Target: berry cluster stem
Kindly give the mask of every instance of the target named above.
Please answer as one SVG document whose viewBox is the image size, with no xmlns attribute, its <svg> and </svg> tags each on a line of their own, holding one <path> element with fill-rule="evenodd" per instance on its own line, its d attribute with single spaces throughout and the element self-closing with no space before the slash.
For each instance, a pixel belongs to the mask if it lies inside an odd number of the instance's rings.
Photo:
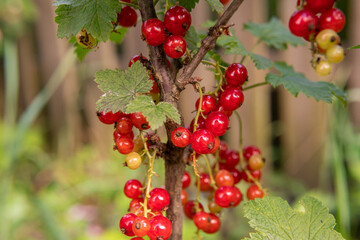
<svg viewBox="0 0 360 240">
<path fill-rule="evenodd" d="M 198 121 L 199 117 L 203 110 L 202 110 L 203 94 L 201 87 L 199 83 L 194 84 L 196 85 L 199 92 L 200 97 L 199 104 L 199 108 L 197 109 L 197 113 L 195 118 L 194 121 L 193 132 L 195 132 L 198 126 Z"/>
<path fill-rule="evenodd" d="M 243 92 L 244 91 L 254 88 L 265 85 L 270 84 L 267 82 L 259 82 L 261 83 L 254 84 L 243 88 Z"/>
<path fill-rule="evenodd" d="M 203 155 L 203 156 L 205 159 L 209 174 L 211 184 L 215 191 L 217 188 L 213 175 L 212 170 L 209 159 L 208 158 L 206 155 Z"/>
</svg>

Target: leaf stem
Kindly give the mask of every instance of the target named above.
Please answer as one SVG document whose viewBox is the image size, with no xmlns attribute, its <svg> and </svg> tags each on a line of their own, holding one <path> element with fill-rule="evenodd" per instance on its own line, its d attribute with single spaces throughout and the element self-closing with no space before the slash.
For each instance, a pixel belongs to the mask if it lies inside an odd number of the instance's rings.
<svg viewBox="0 0 360 240">
<path fill-rule="evenodd" d="M 241 60 L 240 63 L 240 64 L 244 64 L 242 65 L 246 66 L 250 60 L 248 57 L 248 55 L 244 55 Z M 261 41 L 259 38 L 256 43 L 254 45 L 250 52 L 252 52 L 253 53 L 257 47 L 258 47 L 261 42 Z M 246 63 L 245 61 L 246 59 Z"/>
<path fill-rule="evenodd" d="M 243 88 L 243 92 L 244 91 L 254 88 L 265 85 L 270 84 L 267 82 L 262 82 L 260 83 L 254 84 Z"/>
</svg>

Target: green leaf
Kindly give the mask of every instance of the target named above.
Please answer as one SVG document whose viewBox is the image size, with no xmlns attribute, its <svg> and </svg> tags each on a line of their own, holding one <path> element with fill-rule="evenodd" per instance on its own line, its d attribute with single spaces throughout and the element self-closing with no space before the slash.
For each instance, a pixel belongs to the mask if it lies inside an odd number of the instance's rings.
<svg viewBox="0 0 360 240">
<path fill-rule="evenodd" d="M 201 44 L 201 39 L 197 32 L 193 26 L 191 26 L 188 30 L 186 34 L 185 39 L 187 44 L 187 48 L 191 50 L 198 50 Z"/>
<path fill-rule="evenodd" d="M 125 71 L 126 72 L 117 69 L 113 70 L 104 70 L 98 71 L 95 75 L 95 81 L 98 85 L 98 88 L 104 92 L 104 93 L 96 103 L 96 107 L 97 111 L 111 111 L 116 112 L 120 110 L 124 112 L 126 109 L 126 105 L 134 99 L 137 95 L 142 93 L 146 93 L 151 90 L 152 86 L 152 81 L 150 81 L 146 68 L 139 61 L 132 64 L 133 65 Z"/>
<path fill-rule="evenodd" d="M 224 7 L 222 3 L 218 0 L 206 0 L 206 1 L 210 6 L 212 10 L 212 11 L 216 11 L 218 14 L 222 14 L 222 13 L 224 9 Z"/>
<path fill-rule="evenodd" d="M 246 240 L 265 240 L 272 239 L 295 240 L 321 240 L 326 239 L 341 240 L 345 239 L 339 233 L 334 230 L 335 224 L 335 218 L 329 213 L 329 209 L 322 205 L 322 203 L 313 197 L 306 196 L 299 201 L 294 207 L 294 209 L 291 208 L 286 201 L 278 197 L 266 197 L 245 202 L 243 208 L 245 213 L 245 217 L 249 219 L 249 225 L 256 230 L 256 233 L 250 233 L 250 238 L 243 238 Z"/>
<path fill-rule="evenodd" d="M 76 42 L 76 38 L 74 37 L 72 37 L 69 41 L 69 43 L 74 45 L 74 52 L 80 62 L 83 61 L 83 60 L 89 52 L 90 52 L 94 49 L 88 49 L 81 46 Z"/>
<path fill-rule="evenodd" d="M 217 43 L 220 46 L 225 48 L 225 54 L 232 54 L 244 56 L 249 56 L 252 60 L 254 63 L 256 68 L 259 69 L 268 69 L 272 67 L 273 66 L 273 62 L 269 59 L 266 58 L 262 56 L 246 50 L 245 46 L 242 44 L 240 40 L 236 37 L 234 33 L 233 34 L 232 32 L 233 36 L 229 36 L 223 35 L 218 38 Z"/>
<path fill-rule="evenodd" d="M 169 103 L 164 102 L 160 102 L 160 103 L 156 105 L 151 97 L 144 95 L 140 95 L 133 100 L 127 105 L 126 109 L 126 113 L 141 112 L 145 116 L 151 127 L 154 130 L 158 128 L 163 125 L 167 117 L 171 119 L 180 125 L 180 115 L 175 107 Z"/>
<path fill-rule="evenodd" d="M 321 100 L 328 103 L 332 103 L 336 97 L 346 105 L 346 93 L 334 85 L 328 82 L 313 82 L 309 80 L 301 73 L 295 72 L 292 67 L 283 62 L 277 62 L 273 65 L 280 74 L 268 73 L 266 76 L 266 81 L 274 87 L 281 85 L 283 85 L 292 95 L 296 97 L 300 92 L 304 93 L 308 97 L 312 97 L 317 101 Z"/>
<path fill-rule="evenodd" d="M 183 6 L 185 8 L 189 11 L 190 11 L 195 8 L 196 4 L 200 1 L 198 0 L 179 0 L 179 5 Z"/>
<path fill-rule="evenodd" d="M 359 49 L 360 47 L 360 45 L 355 45 L 357 46 L 354 46 L 347 48 L 348 50 L 355 49 Z"/>
<path fill-rule="evenodd" d="M 115 42 L 117 44 L 121 44 L 127 32 L 127 28 L 121 27 L 119 28 L 118 28 L 116 32 L 111 32 L 110 36 L 110 40 L 113 42 Z"/>
<path fill-rule="evenodd" d="M 264 42 L 268 45 L 275 48 L 282 50 L 287 49 L 288 44 L 295 46 L 300 45 L 304 45 L 304 41 L 297 37 L 292 34 L 277 18 L 273 17 L 268 23 L 262 24 L 258 24 L 250 22 L 244 24 L 244 28 L 250 32 L 255 36 L 259 38 L 259 40 Z"/>
<path fill-rule="evenodd" d="M 94 37 L 100 41 L 105 41 L 109 39 L 113 26 L 112 21 L 116 21 L 117 13 L 121 11 L 121 4 L 119 4 L 118 0 L 69 0 L 65 1 L 58 1 L 54 3 L 58 6 L 55 12 L 57 15 L 54 22 L 58 23 L 58 38 L 69 38 L 75 35 L 83 28 Z"/>
</svg>

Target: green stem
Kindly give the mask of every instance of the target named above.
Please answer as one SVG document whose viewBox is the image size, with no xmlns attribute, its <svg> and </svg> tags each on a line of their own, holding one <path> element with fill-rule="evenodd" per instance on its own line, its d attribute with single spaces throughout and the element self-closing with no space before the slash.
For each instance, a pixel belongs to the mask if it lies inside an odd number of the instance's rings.
<svg viewBox="0 0 360 240">
<path fill-rule="evenodd" d="M 198 122 L 197 124 L 200 115 L 203 110 L 202 109 L 203 95 L 201 87 L 199 83 L 196 83 L 196 85 L 198 89 L 200 96 L 199 104 L 199 108 L 197 109 L 197 113 L 195 118 L 194 121 L 193 132 L 195 132 L 198 126 Z"/>
<path fill-rule="evenodd" d="M 248 59 L 248 55 L 244 55 L 241 60 L 240 63 L 244 65 L 245 66 L 247 65 L 250 59 L 249 57 Z M 254 45 L 252 49 L 251 48 L 251 52 L 254 52 L 257 47 L 258 47 L 261 42 L 261 40 L 258 40 Z M 246 61 L 246 62 L 243 61 L 247 60 Z"/>
<path fill-rule="evenodd" d="M 217 188 L 216 183 L 213 176 L 212 171 L 212 170 L 208 157 L 206 155 L 202 155 L 205 159 L 209 174 L 211 184 L 215 191 Z"/>
<path fill-rule="evenodd" d="M 254 84 L 243 88 L 243 92 L 244 91 L 254 88 L 265 85 L 270 84 L 267 82 L 262 82 L 260 83 Z"/>
<path fill-rule="evenodd" d="M 118 1 L 122 4 L 125 5 L 132 7 L 136 9 L 139 9 L 139 6 L 134 4 L 122 1 Z"/>
</svg>

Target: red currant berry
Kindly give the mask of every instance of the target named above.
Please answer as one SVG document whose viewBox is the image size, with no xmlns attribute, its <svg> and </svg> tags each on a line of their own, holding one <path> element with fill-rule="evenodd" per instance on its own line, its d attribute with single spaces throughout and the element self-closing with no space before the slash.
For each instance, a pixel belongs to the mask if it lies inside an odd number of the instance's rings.
<svg viewBox="0 0 360 240">
<path fill-rule="evenodd" d="M 137 209 L 138 209 L 143 206 L 140 204 L 144 202 L 144 199 L 142 198 L 135 198 L 133 199 L 132 199 L 129 205 L 129 207 L 128 212 L 135 213 Z"/>
<path fill-rule="evenodd" d="M 221 94 L 220 101 L 220 102 L 224 109 L 228 111 L 233 111 L 240 107 L 242 104 L 244 100 L 244 96 L 242 91 L 240 88 L 234 87 L 229 87 Z"/>
<path fill-rule="evenodd" d="M 133 237 L 135 238 L 131 238 L 130 240 L 145 240 L 141 237 Z"/>
<path fill-rule="evenodd" d="M 306 4 L 304 5 L 304 9 L 308 10 L 314 13 L 314 14 L 318 13 L 322 13 L 330 9 L 331 9 L 334 4 L 334 0 L 306 0 Z"/>
<path fill-rule="evenodd" d="M 226 165 L 226 169 L 231 169 L 235 168 L 235 166 L 239 163 L 240 159 L 239 154 L 237 151 L 232 150 L 228 150 L 225 156 Z"/>
<path fill-rule="evenodd" d="M 210 213 L 208 217 L 208 227 L 202 230 L 206 233 L 211 234 L 216 232 L 220 229 L 221 223 L 220 219 L 214 214 Z"/>
<path fill-rule="evenodd" d="M 150 89 L 150 93 L 158 94 L 159 93 L 159 89 L 157 84 L 155 80 L 152 78 L 151 78 L 153 85 L 151 91 Z"/>
<path fill-rule="evenodd" d="M 132 130 L 130 133 L 126 134 L 121 134 L 116 131 L 116 128 L 113 133 L 114 141 L 116 142 L 117 139 L 121 137 L 126 137 L 132 139 L 134 139 L 134 134 Z"/>
<path fill-rule="evenodd" d="M 234 179 L 231 173 L 227 170 L 219 170 L 216 175 L 215 177 L 215 181 L 218 187 L 225 186 L 233 186 L 234 184 Z"/>
<path fill-rule="evenodd" d="M 220 139 L 217 135 L 215 138 L 214 136 L 214 144 L 213 148 L 209 151 L 209 154 L 211 154 L 215 153 L 218 149 L 220 145 Z"/>
<path fill-rule="evenodd" d="M 221 207 L 225 208 L 234 207 L 238 205 L 241 201 L 242 199 L 242 195 L 239 189 L 235 187 L 224 186 L 219 188 L 215 191 L 214 197 L 215 203 Z"/>
<path fill-rule="evenodd" d="M 131 179 L 126 182 L 124 186 L 124 193 L 128 198 L 135 199 L 140 197 L 138 196 L 142 194 L 142 185 L 139 181 L 135 179 Z"/>
<path fill-rule="evenodd" d="M 215 98 L 209 95 L 204 95 L 202 100 L 202 104 L 201 109 L 203 112 L 201 112 L 205 115 L 209 114 L 212 111 L 214 111 L 217 105 L 216 100 Z M 200 99 L 201 98 L 198 98 L 195 104 L 196 111 L 197 110 L 199 109 Z"/>
<path fill-rule="evenodd" d="M 124 136 L 121 137 L 116 139 L 116 147 L 118 151 L 122 154 L 128 154 L 133 151 L 134 145 L 132 139 L 128 137 Z"/>
<path fill-rule="evenodd" d="M 120 26 L 125 27 L 130 27 L 135 25 L 137 21 L 137 14 L 135 10 L 132 7 L 126 6 L 124 7 L 123 7 L 121 11 L 118 15 L 118 22 Z"/>
<path fill-rule="evenodd" d="M 211 182 L 209 174 L 205 173 L 201 173 L 199 176 L 200 182 L 200 191 L 211 191 L 213 189 L 211 185 Z M 195 183 L 195 186 L 197 186 L 197 180 Z"/>
<path fill-rule="evenodd" d="M 139 237 L 142 237 L 147 235 L 150 229 L 150 223 L 148 219 L 144 217 L 140 216 L 138 216 L 134 221 L 133 225 L 132 226 L 132 230 L 135 235 Z"/>
<path fill-rule="evenodd" d="M 215 111 L 219 111 L 225 114 L 228 118 L 232 115 L 233 111 L 229 111 L 225 110 L 221 104 L 219 102 L 214 110 Z"/>
<path fill-rule="evenodd" d="M 219 151 L 219 155 L 221 159 L 225 160 L 228 149 L 228 146 L 226 142 L 222 141 L 220 143 Z"/>
<path fill-rule="evenodd" d="M 126 117 L 121 117 L 116 123 L 116 131 L 121 134 L 128 134 L 132 131 L 132 127 L 133 125 L 130 119 Z"/>
<path fill-rule="evenodd" d="M 234 63 L 230 65 L 225 72 L 225 77 L 227 84 L 233 86 L 238 87 L 244 84 L 248 77 L 247 71 L 246 67 L 239 63 Z"/>
<path fill-rule="evenodd" d="M 319 21 L 320 23 L 320 28 L 321 30 L 326 29 L 332 29 L 337 32 L 339 32 L 344 28 L 345 24 L 345 16 L 343 12 L 339 9 L 335 8 L 333 8 L 322 14 Z"/>
<path fill-rule="evenodd" d="M 134 126 L 140 130 L 146 130 L 150 128 L 148 121 L 146 119 L 141 112 L 135 112 L 137 113 L 132 113 L 130 114 L 130 118 Z"/>
<path fill-rule="evenodd" d="M 220 0 L 220 2 L 224 5 L 225 5 L 231 0 Z"/>
<path fill-rule="evenodd" d="M 132 230 L 132 226 L 134 222 L 135 218 L 136 220 L 136 215 L 132 213 L 129 213 L 125 215 L 120 219 L 119 226 L 122 233 L 128 236 L 133 236 L 135 235 Z"/>
<path fill-rule="evenodd" d="M 194 151 L 199 154 L 207 154 L 211 151 L 214 146 L 215 142 L 213 134 L 209 131 L 205 129 L 198 129 L 200 130 L 196 130 L 191 136 L 190 139 L 190 143 Z"/>
<path fill-rule="evenodd" d="M 180 127 L 173 130 L 171 136 L 171 140 L 174 145 L 182 148 L 188 146 L 190 142 L 190 138 L 191 134 L 189 130 L 183 127 Z"/>
<path fill-rule="evenodd" d="M 139 168 L 142 162 L 141 156 L 136 152 L 132 152 L 128 154 L 127 154 L 125 158 L 126 165 L 128 168 L 133 170 Z"/>
<path fill-rule="evenodd" d="M 263 168 L 264 166 L 264 160 L 261 155 L 257 154 L 255 154 L 251 156 L 248 162 L 248 168 L 252 171 L 259 170 Z"/>
<path fill-rule="evenodd" d="M 160 20 L 156 18 L 152 18 L 145 21 L 142 26 L 142 33 L 147 43 L 152 46 L 158 46 L 165 42 L 166 36 L 163 22 Z"/>
<path fill-rule="evenodd" d="M 195 224 L 198 229 L 203 230 L 207 228 L 208 228 L 209 222 L 208 223 L 209 214 L 205 212 L 201 211 L 202 212 L 198 212 L 194 215 L 193 220 Z"/>
<path fill-rule="evenodd" d="M 215 112 L 211 112 L 207 117 L 205 123 L 206 129 L 212 132 L 214 136 L 220 136 L 224 134 L 225 134 L 226 131 L 229 123 L 228 117 L 223 113 L 218 111 L 213 111 Z"/>
<path fill-rule="evenodd" d="M 315 32 L 317 27 L 318 21 L 317 17 L 312 13 L 310 11 L 304 10 L 299 10 L 294 13 L 291 17 L 289 21 L 289 28 L 292 33 L 297 36 L 302 37 L 309 37 L 310 34 Z"/>
<path fill-rule="evenodd" d="M 188 187 L 189 187 L 189 186 L 191 182 L 191 178 L 190 174 L 186 171 L 185 170 L 182 180 L 182 188 L 184 189 Z"/>
<path fill-rule="evenodd" d="M 254 200 L 256 198 L 263 198 L 264 194 L 264 192 L 263 191 L 259 189 L 257 185 L 254 184 L 250 186 L 247 191 L 247 196 L 248 200 Z"/>
<path fill-rule="evenodd" d="M 142 61 L 142 63 L 147 61 L 149 60 L 145 57 L 141 55 L 135 55 L 134 58 L 133 56 L 129 62 L 128 67 L 131 67 L 133 63 L 134 63 L 140 60 L 141 63 Z M 140 59 L 141 57 L 141 61 Z"/>
<path fill-rule="evenodd" d="M 211 213 L 217 213 L 221 212 L 222 208 L 219 206 L 213 201 L 209 201 L 208 204 L 208 208 Z"/>
<path fill-rule="evenodd" d="M 187 45 L 186 41 L 184 38 L 184 37 L 177 35 L 172 35 L 168 37 L 167 37 L 165 41 L 163 46 L 165 53 L 168 57 L 176 59 L 176 58 L 180 58 L 185 53 Z"/>
<path fill-rule="evenodd" d="M 165 189 L 159 188 L 155 188 L 150 192 L 150 196 L 148 200 L 148 205 L 151 210 L 156 211 L 160 211 L 166 208 L 170 203 L 170 197 L 168 193 Z"/>
<path fill-rule="evenodd" d="M 205 119 L 200 115 L 197 122 L 198 125 L 196 129 L 198 130 L 201 129 L 205 129 Z M 190 126 L 190 132 L 194 132 L 194 124 L 195 118 L 191 121 Z"/>
<path fill-rule="evenodd" d="M 190 219 L 194 219 L 193 218 L 197 211 L 196 204 L 196 202 L 192 200 L 190 201 L 189 201 L 185 204 L 184 208 L 184 212 L 186 216 Z M 204 209 L 201 203 L 199 201 L 199 211 L 204 211 Z"/>
<path fill-rule="evenodd" d="M 249 170 L 252 177 L 253 178 L 256 180 L 259 180 L 260 179 L 262 174 L 261 171 L 261 170 L 250 171 L 250 170 L 247 166 L 248 170 Z M 254 181 L 249 178 L 245 171 L 241 171 L 240 174 L 241 179 L 242 179 L 246 182 L 253 183 Z"/>
<path fill-rule="evenodd" d="M 241 178 L 241 172 L 237 169 L 235 168 L 231 170 L 230 171 L 234 179 L 234 185 L 240 182 Z"/>
<path fill-rule="evenodd" d="M 261 155 L 261 152 L 259 148 L 255 146 L 251 145 L 248 146 L 243 148 L 243 155 L 246 161 L 248 161 L 252 155 L 257 154 Z"/>
<path fill-rule="evenodd" d="M 154 216 L 150 221 L 150 231 L 148 232 L 148 236 L 150 239 L 151 240 L 165 240 L 169 238 L 172 232 L 172 225 L 169 219 L 163 216 Z"/>
<path fill-rule="evenodd" d="M 102 111 L 104 112 L 97 112 L 97 115 L 100 121 L 105 124 L 113 124 L 119 120 L 121 116 L 121 114 L 120 112 L 112 113 L 112 111 L 108 112 Z"/>
<path fill-rule="evenodd" d="M 172 6 L 166 13 L 164 19 L 164 24 L 166 29 L 170 32 L 175 35 L 178 35 L 185 36 L 185 35 L 191 24 L 191 16 L 189 12 L 183 7 L 179 6 Z"/>
<path fill-rule="evenodd" d="M 181 196 L 181 202 L 183 206 L 185 205 L 188 200 L 188 194 L 186 190 L 184 189 L 182 189 Z"/>
</svg>

